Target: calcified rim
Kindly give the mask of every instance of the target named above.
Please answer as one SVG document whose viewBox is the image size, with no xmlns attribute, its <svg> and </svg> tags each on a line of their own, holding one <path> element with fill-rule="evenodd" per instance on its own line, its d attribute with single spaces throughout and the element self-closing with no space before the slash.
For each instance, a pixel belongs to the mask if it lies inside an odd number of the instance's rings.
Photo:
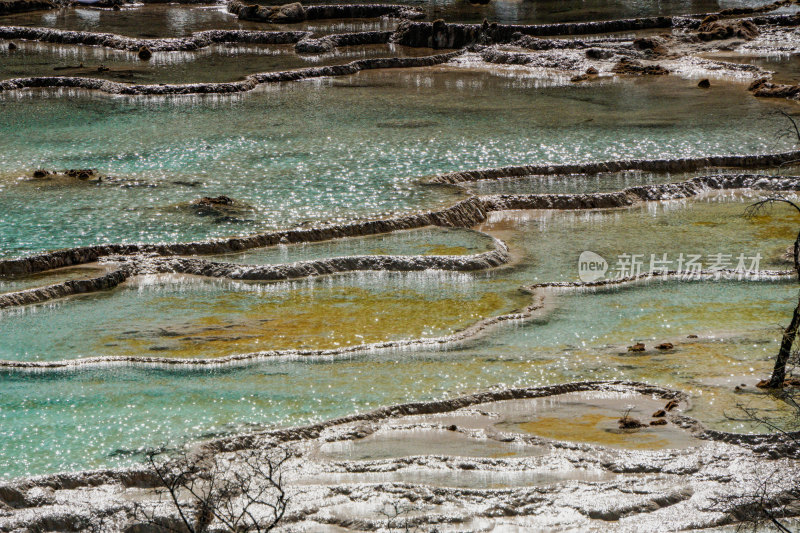
<svg viewBox="0 0 800 533">
<path fill-rule="evenodd" d="M 499 265 L 508 260 L 508 247 L 495 238 L 495 251 L 480 253 L 482 264 L 474 265 L 475 255 L 462 262 L 458 257 L 436 256 L 426 259 L 422 256 L 359 256 L 300 262 L 287 265 L 258 266 L 218 263 L 197 259 L 178 259 L 134 258 L 132 265 L 110 274 L 116 276 L 113 281 L 103 281 L 112 289 L 136 271 L 177 272 L 235 279 L 288 279 L 295 275 L 315 276 L 333 273 L 334 267 L 349 271 L 369 269 L 380 270 L 382 265 L 413 270 L 419 264 L 419 270 L 468 265 L 471 270 Z M 474 197 L 460 203 L 479 202 L 474 212 L 484 221 L 488 212 L 510 209 L 588 209 L 626 207 L 638 202 L 692 197 L 710 190 L 755 189 L 774 191 L 795 191 L 800 189 L 800 178 L 742 174 L 699 177 L 677 183 L 631 187 L 615 193 L 567 195 L 525 195 Z M 330 357 L 388 349 L 411 349 L 443 347 L 476 338 L 490 327 L 512 320 L 523 322 L 543 307 L 543 297 L 539 294 L 536 302 L 521 311 L 484 319 L 462 330 L 446 336 L 399 341 L 388 341 L 330 350 L 273 350 L 202 359 L 182 359 L 140 356 L 104 356 L 56 361 L 0 361 L 0 369 L 60 369 L 113 364 L 210 366 L 247 362 L 269 358 Z M 676 280 L 686 278 L 680 273 L 672 271 L 655 276 L 643 276 L 587 283 L 555 283 L 534 285 L 528 289 L 535 295 L 536 289 L 548 287 L 575 288 L 601 287 L 634 283 L 646 279 Z M 48 295 L 66 295 L 75 282 L 7 294 L 8 306 L 45 301 Z M 769 271 L 760 275 L 727 270 L 700 271 L 690 280 L 697 281 L 737 276 L 744 281 L 771 281 L 792 275 L 790 271 Z M 453 208 L 442 211 L 401 218 L 428 223 Z M 384 225 L 375 227 L 401 229 L 383 220 Z M 464 220 L 463 213 L 457 213 L 457 220 Z M 402 229 L 409 229 L 409 224 L 402 224 Z"/>
<path fill-rule="evenodd" d="M 203 443 L 194 453 L 205 454 L 232 452 L 249 449 L 269 443 L 289 443 L 295 441 L 318 438 L 323 431 L 338 426 L 360 422 L 375 422 L 410 416 L 448 413 L 460 409 L 492 402 L 550 397 L 579 392 L 607 392 L 634 393 L 666 400 L 674 400 L 685 407 L 689 405 L 689 396 L 684 392 L 642 382 L 620 381 L 586 381 L 535 387 L 495 390 L 436 401 L 406 403 L 382 407 L 368 412 L 349 415 L 309 425 L 290 428 L 269 430 L 226 437 Z M 147 467 L 136 466 L 124 468 L 92 470 L 41 475 L 0 483 L 5 494 L 23 493 L 34 487 L 49 487 L 63 489 L 75 489 L 109 483 L 120 483 L 124 488 L 157 486 L 159 481 Z M 800 433 L 783 434 L 740 434 L 707 429 L 699 420 L 683 415 L 668 413 L 667 417 L 680 427 L 699 439 L 723 442 L 749 447 L 767 444 L 782 444 L 793 438 L 797 438 Z M 536 437 L 539 442 L 566 444 L 570 442 Z M 604 449 L 600 445 L 581 444 L 583 448 Z"/>
<path fill-rule="evenodd" d="M 76 88 L 97 91 L 114 95 L 141 96 L 189 95 L 204 94 L 228 94 L 248 92 L 263 84 L 297 81 L 306 79 L 352 75 L 364 70 L 432 66 L 447 62 L 464 52 L 459 51 L 437 55 L 405 58 L 399 57 L 360 59 L 341 65 L 310 67 L 285 71 L 260 73 L 248 75 L 244 80 L 234 82 L 150 85 L 135 85 L 94 78 L 80 77 L 32 77 L 11 79 L 0 81 L 0 94 L 29 88 Z"/>
<path fill-rule="evenodd" d="M 658 276 L 640 276 L 605 282 L 562 284 L 544 284 L 534 287 L 529 291 L 536 302 L 517 312 L 486 318 L 464 329 L 445 336 L 396 341 L 387 341 L 327 350 L 298 350 L 294 349 L 261 351 L 215 358 L 193 359 L 180 359 L 165 357 L 133 356 L 103 356 L 55 361 L 20 361 L 0 360 L 0 370 L 29 371 L 67 370 L 85 367 L 114 366 L 151 366 L 163 368 L 181 368 L 223 366 L 238 364 L 248 364 L 263 360 L 333 359 L 351 355 L 390 350 L 448 349 L 464 342 L 476 340 L 493 328 L 508 322 L 524 323 L 545 308 L 545 295 L 536 290 L 544 288 L 561 288 L 568 289 L 599 288 L 629 284 L 650 280 L 661 281 L 704 281 L 724 279 L 736 279 L 749 282 L 771 282 L 792 277 L 794 273 L 790 271 L 770 271 L 758 273 L 724 270 L 714 271 L 704 270 L 687 279 L 685 274 L 672 271 Z"/>
</svg>

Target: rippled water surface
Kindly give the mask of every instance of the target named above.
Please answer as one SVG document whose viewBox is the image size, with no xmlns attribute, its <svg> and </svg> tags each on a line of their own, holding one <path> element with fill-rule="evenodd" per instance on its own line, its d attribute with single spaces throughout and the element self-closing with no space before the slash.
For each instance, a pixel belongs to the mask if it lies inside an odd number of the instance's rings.
<svg viewBox="0 0 800 533">
<path fill-rule="evenodd" d="M 281 71 L 316 66 L 347 63 L 354 60 L 375 57 L 409 57 L 429 55 L 437 52 L 426 48 L 413 48 L 390 45 L 372 45 L 356 47 L 340 47 L 333 52 L 322 55 L 299 55 L 294 52 L 294 45 L 216 45 L 191 52 L 155 52 L 148 62 L 137 59 L 136 53 L 96 47 L 80 47 L 42 43 L 20 42 L 16 50 L 0 49 L 0 79 L 37 76 L 79 76 L 106 79 L 117 82 L 140 84 L 167 83 L 172 84 L 209 82 L 229 82 L 243 80 L 247 76 L 255 73 Z"/>
<path fill-rule="evenodd" d="M 394 20 L 358 19 L 335 21 L 316 20 L 300 24 L 280 25 L 241 21 L 218 6 L 148 5 L 128 8 L 118 12 L 85 8 L 13 15 L 4 18 L 5 24 L 14 25 L 48 26 L 62 29 L 111 32 L 140 37 L 180 36 L 207 29 L 306 29 L 322 33 L 390 29 L 398 23 Z M 511 24 L 541 24 L 704 13 L 732 7 L 763 5 L 758 0 L 664 0 L 656 2 L 644 0 L 541 0 L 526 2 L 496 0 L 485 6 L 450 0 L 425 2 L 406 0 L 391 2 L 375 0 L 360 3 L 391 3 L 408 4 L 422 9 L 428 20 L 443 18 L 450 22 L 480 22 L 484 19 Z M 260 1 L 256 3 L 278 5 L 284 2 Z M 348 0 L 333 0 L 325 3 L 353 3 Z"/>
<path fill-rule="evenodd" d="M 0 254 L 11 256 L 47 249 L 104 242 L 178 241 L 239 234 L 315 221 L 348 220 L 354 217 L 427 208 L 453 201 L 453 191 L 419 185 L 418 177 L 457 169 L 536 162 L 569 162 L 626 157 L 659 157 L 754 152 L 786 148 L 789 140 L 775 140 L 784 119 L 775 115 L 773 103 L 744 97 L 739 85 L 721 86 L 711 98 L 688 81 L 672 79 L 619 81 L 582 86 L 538 88 L 536 80 L 500 77 L 484 72 L 423 70 L 367 72 L 352 77 L 275 85 L 238 97 L 131 99 L 106 97 L 80 91 L 71 98 L 6 94 L 0 101 L 0 132 L 8 149 L 1 152 L 0 216 L 3 226 Z M 37 168 L 93 168 L 127 181 L 97 185 L 77 184 L 31 191 L 32 184 L 19 180 Z M 253 211 L 234 217 L 199 217 L 184 204 L 201 196 L 225 194 L 251 205 Z M 751 125 L 745 137 L 738 132 L 743 120 Z M 58 221 L 61 232 L 40 231 Z"/>
<path fill-rule="evenodd" d="M 740 402 L 748 401 L 779 410 L 780 406 L 761 393 L 734 393 L 733 386 L 745 381 L 750 388 L 770 367 L 780 333 L 772 324 L 788 319 L 791 309 L 786 304 L 797 291 L 789 284 L 674 283 L 603 292 L 559 296 L 556 310 L 524 325 L 503 327 L 488 338 L 458 349 L 430 352 L 395 351 L 381 354 L 352 356 L 342 360 L 267 361 L 249 366 L 185 371 L 114 367 L 43 373 L 1 373 L 4 394 L 0 398 L 0 458 L 4 475 L 119 464 L 140 459 L 133 451 L 145 446 L 173 445 L 203 436 L 246 429 L 250 424 L 298 424 L 405 401 L 454 395 L 497 384 L 528 386 L 588 379 L 636 379 L 690 391 L 698 411 L 689 412 L 714 426 L 744 429 L 724 417 Z M 649 349 L 643 354 L 629 354 L 625 347 L 635 341 L 644 341 Z M 663 354 L 653 349 L 653 342 L 673 341 L 677 349 Z M 685 339 L 688 334 L 702 335 L 700 339 Z"/>
<path fill-rule="evenodd" d="M 432 228 L 304 245 L 285 245 L 205 258 L 244 264 L 269 264 L 352 255 L 467 255 L 493 249 L 492 236 L 509 243 L 511 263 L 485 272 L 356 273 L 289 282 L 240 282 L 174 275 L 138 275 L 116 289 L 0 311 L 0 360 L 52 361 L 97 356 L 147 356 L 187 360 L 283 349 L 331 349 L 455 333 L 481 320 L 540 304 L 529 321 L 507 321 L 472 339 L 446 346 L 265 359 L 227 366 L 77 366 L 65 371 L 0 371 L 0 478 L 135 463 L 149 447 L 175 448 L 202 439 L 258 428 L 295 425 L 396 403 L 450 397 L 495 386 L 531 386 L 595 379 L 637 379 L 690 393 L 689 414 L 716 428 L 746 432 L 761 429 L 736 419 L 738 405 L 749 404 L 786 418 L 786 406 L 753 386 L 768 373 L 798 288 L 791 280 L 686 282 L 656 280 L 600 291 L 522 290 L 534 283 L 577 280 L 580 252 L 593 251 L 606 259 L 613 275 L 620 253 L 638 256 L 645 271 L 656 257 L 675 269 L 679 257 L 698 256 L 703 266 L 737 267 L 740 256 L 748 268 L 788 269 L 785 251 L 795 237 L 800 218 L 780 208 L 747 220 L 742 212 L 760 193 L 726 191 L 691 199 L 596 211 L 512 211 L 494 214 L 474 229 Z M 489 166 L 778 151 L 793 148 L 792 139 L 776 136 L 787 124 L 775 111 L 792 105 L 752 98 L 741 83 L 719 80 L 709 92 L 681 78 L 607 79 L 585 85 L 560 84 L 514 69 L 477 68 L 467 65 L 366 72 L 354 76 L 263 86 L 251 93 L 220 97 L 123 98 L 84 91 L 24 91 L 0 95 L 0 257 L 6 258 L 65 247 L 108 242 L 166 242 L 195 240 L 439 208 L 471 194 L 586 193 L 683 180 L 699 174 L 618 173 L 586 177 L 533 177 L 443 187 L 423 183 L 434 173 Z M 192 53 L 157 53 L 145 66 L 127 53 L 96 48 L 22 43 L 13 56 L 0 51 L 0 78 L 53 73 L 56 66 L 112 67 L 100 77 L 142 83 L 236 80 L 251 72 L 346 62 L 358 57 L 431 53 L 379 46 L 344 49 L 322 57 L 294 56 L 290 47 L 215 47 Z M 161 5 L 108 11 L 81 8 L 3 17 L 2 23 L 114 32 L 139 37 L 180 36 L 209 28 L 290 29 L 239 21 L 218 7 Z M 451 20 L 541 23 L 704 12 L 755 3 L 750 1 L 495 2 L 483 7 L 449 1 L 423 4 L 427 17 Z M 516 421 L 515 431 L 624 446 L 632 443 L 598 440 L 615 416 L 603 407 L 580 422 L 591 435 L 579 438 L 563 428 L 564 410 Z M 106 268 L 93 264 L 0 281 L 0 293 L 98 275 Z M 396 20 L 313 21 L 292 27 L 320 33 L 394 28 Z M 97 168 L 102 182 L 29 179 L 35 169 Z M 198 210 L 192 200 L 225 194 L 239 201 L 235 213 Z M 769 59 L 786 80 L 797 72 L 794 59 Z M 381 453 L 383 442 L 360 451 L 364 457 Z M 637 341 L 647 345 L 644 353 L 627 351 Z M 797 174 L 795 167 L 769 173 Z M 427 445 L 408 441 L 409 451 Z"/>
</svg>

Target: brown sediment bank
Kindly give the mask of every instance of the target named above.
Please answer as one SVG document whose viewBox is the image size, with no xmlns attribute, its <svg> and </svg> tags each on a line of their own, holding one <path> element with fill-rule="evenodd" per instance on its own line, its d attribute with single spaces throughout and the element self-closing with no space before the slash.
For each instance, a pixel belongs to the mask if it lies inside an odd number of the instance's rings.
<svg viewBox="0 0 800 533">
<path fill-rule="evenodd" d="M 132 275 L 133 271 L 127 264 L 123 267 L 98 277 L 90 279 L 65 281 L 61 283 L 0 295 L 0 309 L 17 306 L 29 305 L 79 294 L 108 290 L 116 287 Z"/>
<path fill-rule="evenodd" d="M 451 172 L 433 176 L 426 182 L 437 184 L 455 184 L 474 181 L 538 175 L 544 176 L 578 174 L 592 174 L 627 171 L 672 172 L 684 172 L 716 167 L 741 168 L 759 168 L 778 167 L 786 164 L 800 161 L 800 150 L 788 152 L 769 154 L 713 156 L 692 158 L 662 159 L 637 159 L 571 164 L 512 166 Z"/>
<path fill-rule="evenodd" d="M 300 53 L 324 53 L 329 52 L 338 47 L 349 46 L 356 46 L 376 44 L 385 44 L 389 42 L 394 32 L 389 31 L 371 31 L 365 32 L 334 34 L 316 38 L 308 36 L 295 44 L 295 50 Z"/>
<path fill-rule="evenodd" d="M 38 10 L 48 10 L 53 9 L 57 6 L 49 0 L 0 0 L 0 16 Z"/>
<path fill-rule="evenodd" d="M 74 44 L 103 47 L 126 51 L 137 51 L 144 46 L 153 51 L 193 51 L 216 44 L 228 43 L 245 44 L 293 44 L 311 35 L 309 31 L 268 31 L 246 30 L 210 30 L 193 33 L 190 37 L 170 38 L 135 38 L 109 33 L 102 33 L 83 31 L 64 30 L 38 27 L 10 26 L 0 26 L 0 39 L 9 39 L 26 40 L 62 44 Z"/>
<path fill-rule="evenodd" d="M 296 23 L 308 20 L 370 18 L 388 17 L 417 19 L 423 17 L 424 13 L 417 8 L 408 5 L 386 4 L 348 4 L 314 5 L 304 6 L 299 3 L 294 3 L 274 6 L 270 5 L 245 4 L 237 0 L 228 2 L 227 10 L 242 20 L 273 23 Z"/>
</svg>

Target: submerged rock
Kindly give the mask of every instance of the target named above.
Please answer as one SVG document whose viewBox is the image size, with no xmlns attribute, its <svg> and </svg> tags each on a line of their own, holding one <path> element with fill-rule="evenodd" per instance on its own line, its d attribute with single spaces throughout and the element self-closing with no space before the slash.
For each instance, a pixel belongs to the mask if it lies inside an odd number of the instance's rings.
<svg viewBox="0 0 800 533">
<path fill-rule="evenodd" d="M 703 79 L 698 83 L 698 87 L 701 88 L 705 89 L 710 88 L 711 85 L 709 80 L 707 79 Z"/>
<path fill-rule="evenodd" d="M 12 51 L 17 49 L 17 45 L 13 42 L 9 42 L 8 45 L 8 50 Z"/>
<path fill-rule="evenodd" d="M 146 46 L 143 46 L 138 49 L 137 55 L 141 60 L 146 61 L 152 58 L 152 53 L 150 49 Z"/>
<path fill-rule="evenodd" d="M 36 169 L 32 174 L 31 181 L 47 181 L 65 183 L 77 181 L 90 182 L 99 182 L 103 181 L 103 177 L 98 174 L 94 169 L 71 169 L 63 171 L 50 171 L 43 169 Z"/>
<path fill-rule="evenodd" d="M 0 16 L 37 10 L 46 10 L 53 9 L 58 6 L 49 0 L 6 0 L 4 1 L 0 1 Z"/>
<path fill-rule="evenodd" d="M 250 212 L 253 208 L 248 204 L 225 195 L 221 195 L 216 197 L 203 197 L 193 201 L 188 204 L 188 208 L 195 214 L 199 216 L 210 216 L 217 217 L 217 221 L 237 221 L 237 216 Z"/>
<path fill-rule="evenodd" d="M 584 74 L 577 75 L 573 77 L 569 80 L 574 83 L 579 82 L 585 81 L 596 78 L 599 73 L 597 69 L 593 67 L 589 67 Z"/>
<path fill-rule="evenodd" d="M 627 415 L 626 415 L 618 420 L 619 428 L 622 429 L 637 429 L 642 428 L 647 426 L 638 420 Z"/>
<path fill-rule="evenodd" d="M 732 20 L 720 21 L 716 15 L 707 17 L 703 21 L 699 27 L 697 36 L 700 40 L 705 41 L 720 40 L 734 38 L 739 38 L 748 40 L 752 40 L 760 34 L 758 27 L 751 20 Z"/>
<path fill-rule="evenodd" d="M 627 58 L 622 58 L 612 69 L 613 73 L 627 75 L 666 75 L 670 73 L 669 70 L 659 65 L 645 65 L 639 61 Z"/>
</svg>

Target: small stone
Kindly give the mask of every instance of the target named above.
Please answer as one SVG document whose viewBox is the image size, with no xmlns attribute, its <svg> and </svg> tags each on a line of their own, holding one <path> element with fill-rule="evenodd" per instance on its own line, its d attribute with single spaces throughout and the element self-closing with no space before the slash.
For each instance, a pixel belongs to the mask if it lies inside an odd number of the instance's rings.
<svg viewBox="0 0 800 533">
<path fill-rule="evenodd" d="M 8 50 L 11 51 L 15 50 L 17 49 L 17 45 L 13 42 L 9 42 L 8 45 Z"/>
<path fill-rule="evenodd" d="M 760 380 L 756 385 L 756 387 L 761 388 L 769 388 L 769 385 L 770 381 L 765 379 L 766 380 Z"/>
<path fill-rule="evenodd" d="M 41 179 L 44 178 L 49 175 L 49 172 L 45 170 L 41 169 L 38 169 L 33 172 L 33 178 L 37 179 Z"/>
<path fill-rule="evenodd" d="M 667 342 L 660 344 L 656 346 L 657 349 L 662 350 L 670 350 L 674 348 L 674 344 Z"/>
<path fill-rule="evenodd" d="M 652 417 L 655 418 L 659 418 L 664 417 L 666 416 L 666 412 L 664 409 L 660 409 L 653 413 Z"/>
<path fill-rule="evenodd" d="M 137 54 L 140 60 L 146 61 L 152 58 L 152 53 L 150 49 L 146 46 L 143 46 L 139 49 Z"/>
<path fill-rule="evenodd" d="M 594 67 L 590 67 L 586 70 L 586 74 L 589 75 L 598 75 L 599 73 L 599 71 Z"/>
<path fill-rule="evenodd" d="M 626 415 L 618 420 L 619 428 L 622 429 L 636 429 L 641 428 L 646 426 L 634 418 L 632 418 Z"/>
<path fill-rule="evenodd" d="M 671 411 L 679 405 L 677 401 L 673 400 L 670 400 L 666 405 L 664 409 L 667 411 Z"/>
<path fill-rule="evenodd" d="M 691 334 L 687 336 L 687 338 L 694 339 L 698 338 L 698 335 L 694 334 Z"/>
<path fill-rule="evenodd" d="M 665 425 L 667 424 L 667 420 L 662 418 L 661 419 L 653 420 L 648 423 L 652 426 L 656 426 Z"/>
<path fill-rule="evenodd" d="M 627 350 L 630 352 L 641 352 L 645 351 L 645 345 L 642 343 L 637 343 L 633 345 L 628 347 Z"/>
<path fill-rule="evenodd" d="M 794 377 L 789 377 L 784 380 L 784 386 L 793 387 L 800 387 L 800 378 Z"/>
<path fill-rule="evenodd" d="M 454 424 L 453 424 L 449 426 L 448 425 L 447 430 L 452 431 L 457 431 L 457 426 Z"/>
<path fill-rule="evenodd" d="M 701 88 L 705 89 L 710 88 L 711 85 L 709 80 L 707 79 L 703 79 L 698 83 L 698 87 Z"/>
</svg>

